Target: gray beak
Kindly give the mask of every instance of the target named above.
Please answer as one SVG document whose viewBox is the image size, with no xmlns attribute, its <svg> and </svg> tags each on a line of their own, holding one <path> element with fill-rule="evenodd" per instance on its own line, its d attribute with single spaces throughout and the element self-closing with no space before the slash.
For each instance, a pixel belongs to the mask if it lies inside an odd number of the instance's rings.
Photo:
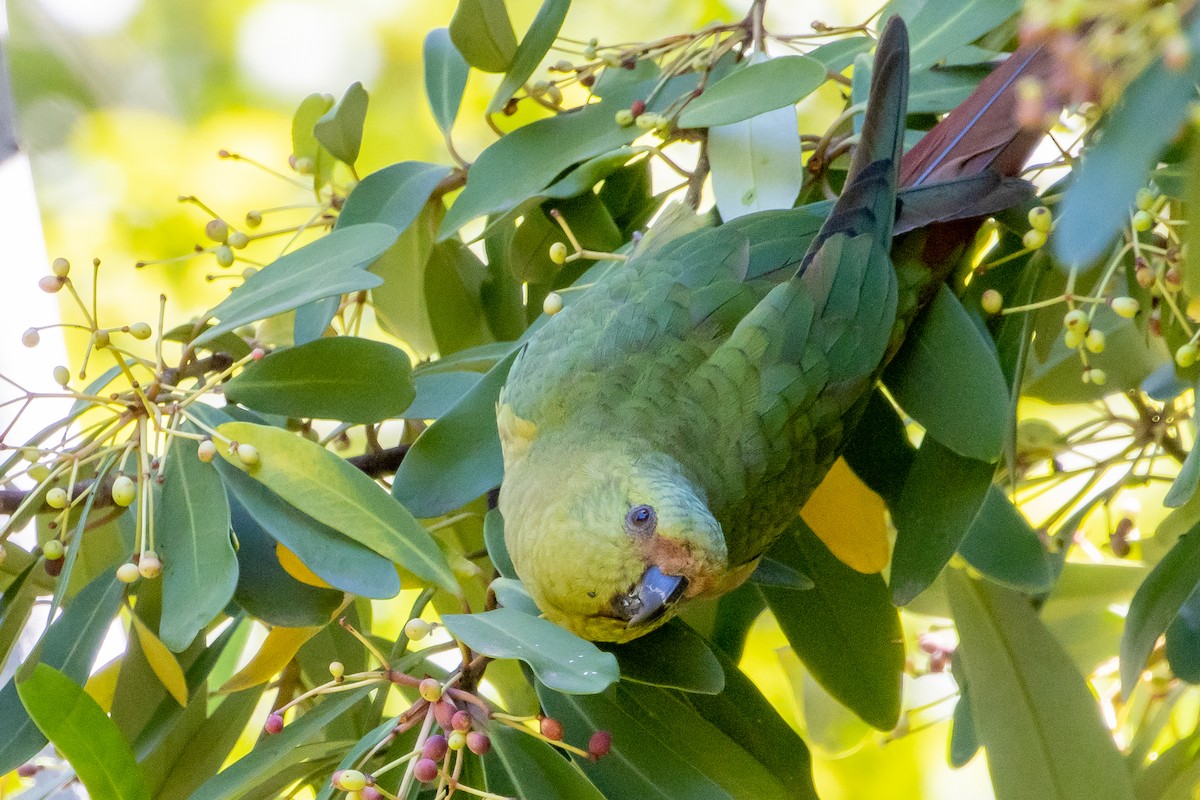
<svg viewBox="0 0 1200 800">
<path fill-rule="evenodd" d="M 649 623 L 659 618 L 667 609 L 669 605 L 679 599 L 686 590 L 688 583 L 686 577 L 665 575 L 655 565 L 647 569 L 641 580 L 634 589 L 631 605 L 636 609 L 629 619 L 628 626 L 633 627 Z"/>
</svg>

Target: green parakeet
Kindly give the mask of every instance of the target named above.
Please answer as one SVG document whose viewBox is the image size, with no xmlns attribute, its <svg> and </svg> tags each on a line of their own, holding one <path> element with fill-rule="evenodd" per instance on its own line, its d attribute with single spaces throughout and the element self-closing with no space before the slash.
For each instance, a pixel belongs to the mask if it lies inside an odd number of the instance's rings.
<svg viewBox="0 0 1200 800">
<path fill-rule="evenodd" d="M 894 268 L 888 253 L 892 245 L 909 73 L 907 34 L 903 23 L 893 18 L 880 37 L 865 120 L 843 192 L 826 218 L 811 207 L 758 214 L 656 243 L 649 235 L 624 263 L 616 263 L 530 339 L 512 366 L 496 412 L 506 471 L 499 498 L 507 547 L 517 572 L 546 617 L 590 640 L 622 642 L 655 629 L 691 599 L 720 595 L 743 583 L 835 462 L 882 370 L 940 276 L 924 268 Z M 959 198 L 997 188 L 960 187 Z M 913 214 L 928 205 L 919 195 L 911 194 Z"/>
</svg>

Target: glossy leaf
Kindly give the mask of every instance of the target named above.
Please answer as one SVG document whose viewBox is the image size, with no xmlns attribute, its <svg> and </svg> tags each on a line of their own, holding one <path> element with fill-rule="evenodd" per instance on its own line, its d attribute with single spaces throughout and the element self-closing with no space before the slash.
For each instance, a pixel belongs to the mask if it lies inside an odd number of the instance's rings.
<svg viewBox="0 0 1200 800">
<path fill-rule="evenodd" d="M 399 416 L 414 398 L 409 357 L 402 350 L 387 343 L 350 336 L 336 336 L 273 352 L 258 362 L 252 362 L 224 386 L 227 400 L 262 412 L 291 417 L 333 419 L 356 424 L 368 424 Z"/>
<path fill-rule="evenodd" d="M 911 62 L 914 69 L 936 63 L 989 32 L 1021 10 L 1021 0 L 988 0 L 969 2 L 958 0 L 928 0 L 911 20 L 909 26 Z"/>
<path fill-rule="evenodd" d="M 460 0 L 449 26 L 449 35 L 454 45 L 469 64 L 483 71 L 496 73 L 505 72 L 511 65 L 517 49 L 516 37 L 503 0 Z"/>
<path fill-rule="evenodd" d="M 1163 501 L 1163 505 L 1172 508 L 1181 507 L 1191 499 L 1200 483 L 1200 448 L 1193 447 L 1188 453 Z"/>
<path fill-rule="evenodd" d="M 481 380 L 482 374 L 475 372 L 446 372 L 425 374 L 413 380 L 415 395 L 413 400 L 400 416 L 406 419 L 437 419 L 442 417 L 470 391 Z"/>
<path fill-rule="evenodd" d="M 617 660 L 612 654 L 601 651 L 595 645 L 544 619 L 527 615 L 513 609 L 501 608 L 477 614 L 443 615 L 442 620 L 449 632 L 477 652 L 496 658 L 518 659 L 529 665 L 542 683 L 556 690 L 576 694 L 589 694 L 602 691 L 619 678 Z"/>
<path fill-rule="evenodd" d="M 313 133 L 318 142 L 339 160 L 348 165 L 353 166 L 357 160 L 361 144 L 363 128 L 368 105 L 368 94 L 360 82 L 354 82 L 347 90 L 340 101 L 314 124 Z"/>
<path fill-rule="evenodd" d="M 336 160 L 318 141 L 313 133 L 317 121 L 333 107 L 335 100 L 331 95 L 315 93 L 307 96 L 300 104 L 292 119 L 292 138 L 293 154 L 297 159 L 308 158 L 312 165 L 312 177 L 314 188 L 318 189 L 328 183 Z"/>
<path fill-rule="evenodd" d="M 837 558 L 845 564 L 862 573 L 879 573 L 887 566 L 889 554 L 888 527 L 885 503 L 857 477 L 843 459 L 839 459 L 800 511 L 805 522 Z"/>
<path fill-rule="evenodd" d="M 1122 691 L 1127 697 L 1139 679 L 1158 640 L 1200 583 L 1200 525 L 1180 538 L 1145 579 L 1130 603 L 1120 647 L 1120 670 Z"/>
<path fill-rule="evenodd" d="M 927 430 L 927 434 L 959 455 L 980 461 L 993 462 L 999 458 L 1008 426 L 1009 390 L 992 342 L 971 320 L 963 306 L 948 288 L 944 286 L 908 336 L 904 345 L 885 373 L 884 380 L 899 405 Z"/>
<path fill-rule="evenodd" d="M 1032 594 L 1050 591 L 1054 578 L 1046 550 L 1036 532 L 1021 513 L 998 487 L 992 486 L 988 490 L 983 503 L 959 546 L 959 552 L 972 566 L 997 583 Z"/>
<path fill-rule="evenodd" d="M 1051 242 L 1056 260 L 1065 266 L 1087 266 L 1104 254 L 1119 231 L 1129 223 L 1130 207 L 1138 189 L 1144 185 L 1160 154 L 1188 118 L 1189 101 L 1195 94 L 1195 85 L 1200 77 L 1200 59 L 1190 59 L 1185 69 L 1171 71 L 1159 59 L 1149 67 L 1122 92 L 1120 104 L 1109 113 L 1102 124 L 1103 135 L 1085 154 L 1066 193 Z M 1193 48 L 1200 42 L 1200 18 L 1193 21 L 1187 34 Z"/>
<path fill-rule="evenodd" d="M 1194 590 L 1181 607 L 1177 615 L 1167 628 L 1165 636 L 1165 652 L 1173 673 L 1182 680 L 1194 684 L 1200 683 L 1200 591 Z"/>
<path fill-rule="evenodd" d="M 188 706 L 188 692 L 185 677 L 175 657 L 159 638 L 158 638 L 135 613 L 132 617 L 132 629 L 137 635 L 142 652 L 155 674 L 173 699 L 182 707 Z"/>
<path fill-rule="evenodd" d="M 382 279 L 360 268 L 373 261 L 396 241 L 397 232 L 391 226 L 375 223 L 354 226 L 350 229 L 335 231 L 293 252 L 286 254 L 251 276 L 207 314 L 221 320 L 196 338 L 197 343 L 207 342 L 242 325 L 295 309 L 314 300 L 374 288 Z"/>
<path fill-rule="evenodd" d="M 208 778 L 216 773 L 234 747 L 255 709 L 261 695 L 261 690 L 252 689 L 230 695 L 196 727 L 188 741 L 181 747 L 169 771 L 165 774 L 155 795 L 155 800 L 189 800 L 196 789 Z"/>
<path fill-rule="evenodd" d="M 300 511 L 374 550 L 422 578 L 455 592 L 457 584 L 442 554 L 430 536 L 405 508 L 390 497 L 368 476 L 322 447 L 281 429 L 241 422 L 221 424 L 219 432 L 233 441 L 255 445 L 260 453 L 260 462 L 249 471 L 250 475 Z M 241 466 L 236 456 L 219 447 L 220 455 L 235 466 Z"/>
<path fill-rule="evenodd" d="M 874 44 L 874 40 L 865 36 L 848 36 L 839 38 L 818 47 L 807 54 L 808 57 L 819 62 L 830 72 L 840 73 L 852 64 L 858 55 L 869 51 Z"/>
<path fill-rule="evenodd" d="M 608 646 L 608 650 L 616 656 L 622 679 L 652 685 L 706 694 L 719 694 L 725 686 L 725 673 L 715 654 L 701 636 L 680 620 L 673 620 L 657 630 L 624 644 Z"/>
<path fill-rule="evenodd" d="M 239 800 L 246 797 L 246 790 L 268 776 L 295 762 L 302 753 L 300 746 L 314 739 L 324 726 L 350 709 L 376 686 L 367 686 L 326 698 L 285 727 L 281 733 L 259 741 L 251 752 L 207 781 L 196 792 L 190 800 Z"/>
<path fill-rule="evenodd" d="M 586 748 L 587 739 L 593 730 L 609 730 L 613 737 L 612 753 L 599 761 L 582 765 L 585 773 L 609 800 L 685 797 L 704 800 L 793 798 L 796 794 L 735 741 L 696 712 L 678 692 L 623 681 L 602 694 L 585 696 L 560 694 L 540 688 L 539 693 L 546 712 L 563 722 L 568 743 Z"/>
<path fill-rule="evenodd" d="M 425 282 L 436 230 L 444 211 L 439 202 L 427 204 L 414 221 L 382 255 L 372 263 L 370 270 L 384 280 L 383 284 L 372 290 L 371 296 L 378 322 L 383 330 L 403 341 L 419 355 L 433 353 L 438 349 L 431 324 Z"/>
<path fill-rule="evenodd" d="M 58 670 L 80 685 L 84 683 L 110 623 L 120 604 L 124 586 L 111 575 L 103 575 L 95 579 L 76 596 L 58 619 L 54 620 L 44 637 L 41 653 L 42 663 Z M 7 773 L 34 756 L 46 743 L 46 739 L 35 726 L 20 701 L 15 683 L 11 680 L 0 689 L 0 719 L 4 720 L 5 736 L 0 738 L 0 774 Z"/>
<path fill-rule="evenodd" d="M 515 355 L 514 351 L 494 366 L 451 410 L 425 430 L 409 450 L 396 473 L 392 490 L 393 495 L 418 518 L 430 518 L 442 515 L 459 507 L 499 484 L 504 474 L 494 407 Z"/>
<path fill-rule="evenodd" d="M 485 517 L 484 526 L 484 540 L 490 558 L 498 573 L 505 578 L 516 579 L 516 572 L 506 548 L 504 536 L 504 524 L 503 519 L 498 509 L 490 509 Z"/>
<path fill-rule="evenodd" d="M 220 460 L 217 467 L 226 488 L 239 504 L 239 509 L 251 518 L 256 528 L 286 547 L 322 580 L 337 589 L 370 598 L 383 599 L 394 597 L 400 591 L 400 582 L 395 567 L 390 560 L 345 535 L 301 512 L 260 483 L 227 462 Z M 238 525 L 240 517 L 235 522 L 235 530 L 242 535 Z"/>
<path fill-rule="evenodd" d="M 798 572 L 793 568 L 767 556 L 763 556 L 749 579 L 750 583 L 762 586 L 772 586 L 801 591 L 812 589 L 815 585 L 811 578 Z"/>
<path fill-rule="evenodd" d="M 539 616 L 541 612 L 536 603 L 523 584 L 519 580 L 502 577 L 493 580 L 489 586 L 490 590 L 495 594 L 497 602 L 503 607 L 519 611 L 530 616 Z"/>
<path fill-rule="evenodd" d="M 232 693 L 263 684 L 282 671 L 306 642 L 323 629 L 319 627 L 291 628 L 274 627 L 269 632 L 256 653 L 250 661 L 221 687 L 221 693 Z"/>
<path fill-rule="evenodd" d="M 987 756 L 998 800 L 1033 797 L 1049 800 L 1090 800 L 1097 797 L 1132 800 L 1133 794 L 1127 771 L 1088 686 L 1063 649 L 1038 618 L 1028 597 L 969 578 L 960 569 L 947 572 L 947 585 L 959 636 L 975 725 Z"/>
<path fill-rule="evenodd" d="M 335 229 L 375 222 L 387 224 L 397 231 L 405 231 L 413 224 L 440 182 L 452 171 L 451 167 L 419 161 L 401 161 L 367 175 L 348 196 L 336 222 Z"/>
<path fill-rule="evenodd" d="M 41 731 L 66 758 L 90 796 L 99 800 L 149 800 L 150 796 L 130 747 L 114 724 L 92 698 L 69 677 L 45 664 L 38 664 L 28 678 L 17 684 L 17 690 L 26 709 Z"/>
<path fill-rule="evenodd" d="M 696 128 L 721 126 L 749 119 L 764 113 L 793 105 L 819 87 L 826 80 L 826 68 L 821 62 L 805 56 L 789 55 L 753 63 L 735 70 L 705 89 L 704 93 L 689 103 L 680 114 L 677 123 L 680 128 Z"/>
<path fill-rule="evenodd" d="M 541 7 L 516 50 L 504 79 L 486 109 L 485 114 L 493 114 L 501 111 L 509 99 L 521 88 L 534 72 L 554 43 L 570 6 L 570 0 L 543 0 Z"/>
<path fill-rule="evenodd" d="M 502 724 L 494 723 L 487 730 L 492 742 L 492 754 L 482 760 L 490 791 L 523 800 L 541 800 L 545 798 L 560 798 L 564 800 L 604 800 L 602 796 L 573 761 L 564 758 L 551 746 L 529 735 Z"/>
<path fill-rule="evenodd" d="M 724 222 L 757 211 L 792 208 L 802 183 L 801 147 L 794 108 L 787 105 L 738 122 L 710 127 L 708 133 L 708 153 L 712 175 L 712 184 L 717 207 Z M 816 68 L 824 79 L 824 72 L 818 64 Z M 756 66 L 768 66 L 774 61 L 768 61 Z"/>
<path fill-rule="evenodd" d="M 423 58 L 426 95 L 435 120 L 444 134 L 448 135 L 458 114 L 469 73 L 469 66 L 451 40 L 449 30 L 445 28 L 436 28 L 426 35 L 423 48 Z"/>
<path fill-rule="evenodd" d="M 949 561 L 975 520 L 991 487 L 995 465 L 962 457 L 943 446 L 931 437 L 925 437 L 893 514 L 898 533 L 891 563 L 890 583 L 893 601 L 899 605 L 907 604 L 928 587 Z"/>
<path fill-rule="evenodd" d="M 904 657 L 898 614 L 889 601 L 887 587 L 879 575 L 862 575 L 839 561 L 801 521 L 770 550 L 769 555 L 812 579 L 816 587 L 804 592 L 765 586 L 759 588 L 790 643 L 811 673 L 834 697 L 876 728 L 889 731 L 895 724 L 900 712 L 900 679 Z"/>
<path fill-rule="evenodd" d="M 232 597 L 237 583 L 238 565 L 229 534 L 230 516 L 224 488 L 215 469 L 197 458 L 198 441 L 177 437 L 167 458 L 162 495 L 155 507 L 157 542 L 163 563 L 163 611 L 158 633 L 165 645 L 176 652 L 182 651 L 221 611 Z"/>
</svg>

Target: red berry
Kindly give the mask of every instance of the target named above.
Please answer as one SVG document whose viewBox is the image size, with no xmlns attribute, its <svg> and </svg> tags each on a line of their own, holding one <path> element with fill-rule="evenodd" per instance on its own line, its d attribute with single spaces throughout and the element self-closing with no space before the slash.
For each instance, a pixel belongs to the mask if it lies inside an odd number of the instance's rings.
<svg viewBox="0 0 1200 800">
<path fill-rule="evenodd" d="M 429 783 L 433 781 L 437 778 L 439 770 L 436 762 L 427 758 L 422 758 L 416 762 L 414 769 L 414 776 L 423 783 Z"/>
<path fill-rule="evenodd" d="M 555 719 L 550 717 L 542 717 L 540 724 L 540 730 L 543 736 L 554 741 L 559 741 L 563 739 L 564 731 L 562 723 Z"/>
<path fill-rule="evenodd" d="M 483 755 L 489 752 L 491 748 L 490 738 L 484 733 L 477 731 L 473 731 L 468 733 L 466 738 L 467 748 L 473 753 L 477 755 Z"/>
<path fill-rule="evenodd" d="M 591 758 L 598 759 L 608 754 L 611 748 L 612 736 L 610 732 L 605 730 L 599 730 L 592 734 L 589 740 L 588 747 L 588 751 Z"/>
<path fill-rule="evenodd" d="M 469 731 L 471 727 L 472 723 L 470 714 L 463 709 L 454 713 L 451 719 L 451 727 L 457 731 Z"/>
<path fill-rule="evenodd" d="M 383 795 L 379 790 L 372 786 L 368 786 L 358 792 L 361 800 L 383 800 Z"/>
<path fill-rule="evenodd" d="M 278 734 L 284 729 L 284 718 L 278 713 L 271 713 L 267 718 L 264 727 L 266 734 Z"/>
<path fill-rule="evenodd" d="M 59 558 L 52 560 L 45 560 L 44 563 L 45 572 L 52 577 L 58 577 L 61 573 L 66 558 Z"/>
<path fill-rule="evenodd" d="M 40 771 L 41 767 L 31 763 L 21 764 L 17 771 L 18 776 L 24 778 L 30 778 L 35 776 Z"/>
<path fill-rule="evenodd" d="M 423 747 L 422 752 L 423 758 L 435 761 L 440 761 L 445 755 L 448 749 L 448 743 L 446 737 L 439 734 L 435 734 L 428 737 Z"/>
<path fill-rule="evenodd" d="M 445 700 L 441 700 L 434 704 L 434 715 L 438 723 L 444 730 L 449 731 L 453 729 L 452 721 L 453 717 L 457 710 L 453 704 Z"/>
<path fill-rule="evenodd" d="M 646 105 L 644 101 L 639 99 L 632 102 L 630 107 L 630 111 L 635 118 L 645 112 L 646 108 Z"/>
</svg>

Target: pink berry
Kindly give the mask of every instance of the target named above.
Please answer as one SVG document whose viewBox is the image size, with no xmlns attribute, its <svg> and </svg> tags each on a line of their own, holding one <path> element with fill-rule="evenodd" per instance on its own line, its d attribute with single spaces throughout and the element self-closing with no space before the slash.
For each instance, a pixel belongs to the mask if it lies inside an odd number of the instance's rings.
<svg viewBox="0 0 1200 800">
<path fill-rule="evenodd" d="M 445 700 L 440 700 L 434 704 L 434 715 L 438 723 L 445 731 L 453 730 L 452 719 L 457 710 L 453 704 Z"/>
<path fill-rule="evenodd" d="M 264 727 L 266 734 L 278 734 L 284 729 L 284 718 L 278 713 L 271 713 L 267 718 Z"/>
<path fill-rule="evenodd" d="M 543 736 L 549 739 L 556 741 L 562 740 L 564 733 L 564 729 L 562 723 L 555 719 L 550 717 L 543 717 L 540 723 L 540 730 Z"/>
<path fill-rule="evenodd" d="M 592 734 L 589 740 L 588 747 L 589 756 L 596 760 L 606 755 L 610 752 L 612 739 L 612 735 L 609 731 L 603 730 L 599 730 Z"/>
<path fill-rule="evenodd" d="M 372 786 L 367 786 L 359 792 L 360 800 L 383 800 L 383 795 L 379 790 Z"/>
<path fill-rule="evenodd" d="M 491 747 L 490 738 L 484 733 L 477 731 L 472 731 L 467 734 L 466 741 L 467 747 L 471 752 L 477 755 L 484 755 L 490 751 Z"/>
<path fill-rule="evenodd" d="M 430 783 L 436 779 L 439 771 L 437 763 L 433 759 L 423 758 L 416 762 L 414 769 L 414 776 L 423 783 Z"/>
<path fill-rule="evenodd" d="M 446 737 L 439 734 L 435 734 L 428 737 L 423 747 L 422 752 L 423 758 L 435 761 L 440 761 L 446 754 L 448 747 L 448 743 Z"/>
<path fill-rule="evenodd" d="M 463 709 L 454 713 L 451 719 L 451 727 L 457 731 L 469 731 L 472 724 L 471 715 Z"/>
</svg>

